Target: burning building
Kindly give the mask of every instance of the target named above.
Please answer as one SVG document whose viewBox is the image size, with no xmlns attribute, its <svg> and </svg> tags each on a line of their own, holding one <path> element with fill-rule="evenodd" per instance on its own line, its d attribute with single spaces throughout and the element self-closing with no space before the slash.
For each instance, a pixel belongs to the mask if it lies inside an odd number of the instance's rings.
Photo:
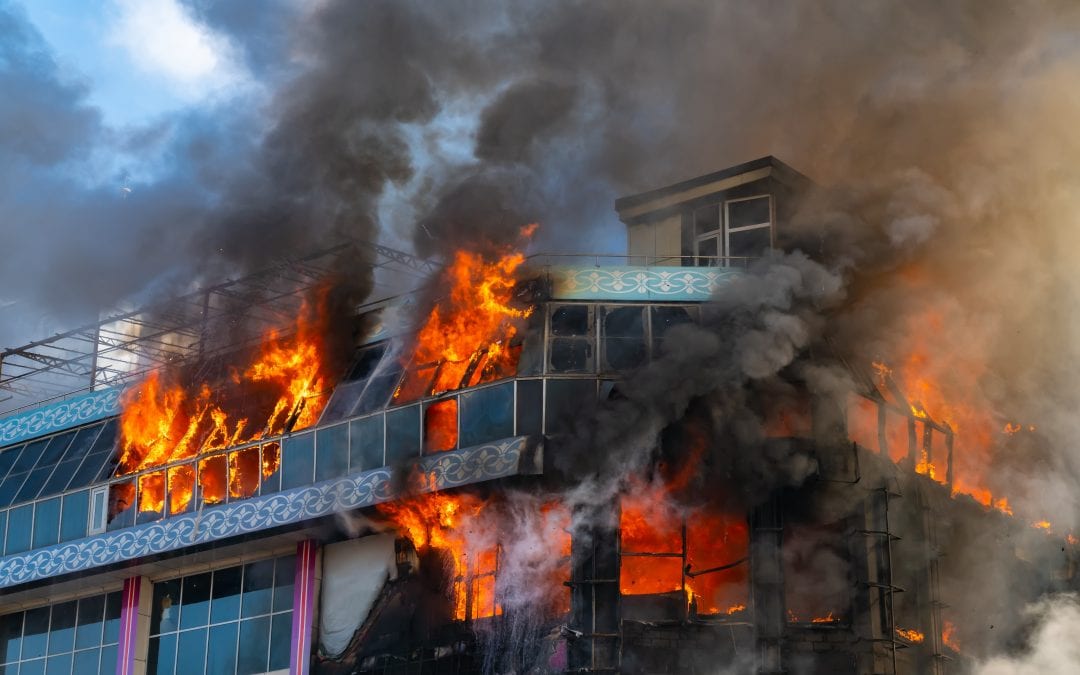
<svg viewBox="0 0 1080 675">
<path fill-rule="evenodd" d="M 917 359 L 861 362 L 825 329 L 845 297 L 836 276 L 814 259 L 827 243 L 797 226 L 799 209 L 816 189 L 806 177 L 771 156 L 615 202 L 630 242 L 626 256 L 532 256 L 492 243 L 463 248 L 442 267 L 378 246 L 334 251 L 434 280 L 415 292 L 341 311 L 333 301 L 333 280 L 315 256 L 4 353 L 1 387 L 46 399 L 0 418 L 0 617 L 3 672 L 92 673 L 466 673 L 470 672 L 783 673 L 960 673 L 1002 635 L 1011 640 L 1022 626 L 1018 609 L 972 593 L 967 581 L 990 541 L 997 571 L 1026 599 L 1074 586 L 1075 539 L 1012 512 L 1007 493 L 985 476 L 984 445 L 1034 443 L 1034 430 L 1010 425 L 1003 434 L 939 395 Z M 520 249 L 536 226 L 521 224 Z"/>
</svg>

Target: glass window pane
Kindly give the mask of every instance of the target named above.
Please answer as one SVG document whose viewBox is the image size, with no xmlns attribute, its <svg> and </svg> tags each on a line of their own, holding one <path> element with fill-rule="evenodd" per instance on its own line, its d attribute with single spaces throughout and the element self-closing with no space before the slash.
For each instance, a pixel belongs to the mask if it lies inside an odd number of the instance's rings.
<svg viewBox="0 0 1080 675">
<path fill-rule="evenodd" d="M 109 453 L 89 454 L 71 477 L 66 489 L 76 489 L 90 485 L 98 476 L 109 457 Z"/>
<path fill-rule="evenodd" d="M 289 669 L 289 664 L 291 640 L 291 634 L 292 612 L 274 615 L 272 619 L 270 642 L 269 671 Z"/>
<path fill-rule="evenodd" d="M 728 228 L 730 229 L 768 223 L 770 222 L 770 200 L 768 195 L 751 199 L 728 202 Z"/>
<path fill-rule="evenodd" d="M 31 504 L 11 509 L 8 514 L 7 534 L 5 544 L 5 554 L 10 555 L 14 553 L 24 552 L 30 548 L 32 529 L 33 505 Z"/>
<path fill-rule="evenodd" d="M 583 411 L 594 405 L 596 397 L 596 380 L 547 380 L 546 423 L 546 433 L 558 433 L 568 431 L 574 420 L 579 419 Z"/>
<path fill-rule="evenodd" d="M 292 609 L 293 605 L 294 582 L 296 567 L 296 556 L 286 556 L 276 560 L 275 583 L 273 606 L 273 611 L 277 612 Z"/>
<path fill-rule="evenodd" d="M 40 458 L 37 464 L 38 467 L 51 466 L 55 466 L 61 459 L 77 432 L 75 431 L 70 431 L 53 436 L 47 447 L 43 450 Z"/>
<path fill-rule="evenodd" d="M 316 447 L 315 481 L 320 481 L 346 475 L 348 471 L 349 451 L 348 435 L 349 427 L 346 423 L 317 430 Z"/>
<path fill-rule="evenodd" d="M 380 362 L 386 350 L 386 342 L 380 344 L 365 348 L 360 351 L 353 365 L 345 379 L 347 381 L 353 381 L 366 379 L 373 373 Z"/>
<path fill-rule="evenodd" d="M 19 675 L 45 675 L 45 658 L 40 658 L 30 661 L 26 661 L 20 664 Z"/>
<path fill-rule="evenodd" d="M 334 389 L 331 399 L 321 417 L 320 424 L 332 423 L 349 417 L 354 406 L 363 392 L 366 385 L 366 380 L 340 383 Z"/>
<path fill-rule="evenodd" d="M 664 335 L 673 326 L 691 323 L 695 321 L 688 308 L 680 306 L 653 306 L 650 311 L 651 317 L 651 325 L 653 337 L 653 353 L 654 357 L 658 356 Z"/>
<path fill-rule="evenodd" d="M 56 497 L 45 501 L 38 502 L 35 506 L 33 536 L 32 545 L 34 549 L 58 543 L 59 538 L 60 498 Z"/>
<path fill-rule="evenodd" d="M 29 471 L 34 467 L 40 457 L 42 452 L 49 443 L 48 439 L 28 443 L 11 469 L 11 473 L 21 473 Z"/>
<path fill-rule="evenodd" d="M 167 484 L 168 510 L 170 515 L 188 512 L 194 509 L 194 502 L 196 475 L 196 470 L 194 462 L 173 467 L 167 470 Z"/>
<path fill-rule="evenodd" d="M 239 651 L 236 673 L 240 675 L 248 675 L 266 672 L 268 664 L 268 655 L 270 624 L 270 617 L 262 617 L 255 619 L 244 620 L 240 624 Z"/>
<path fill-rule="evenodd" d="M 47 480 L 55 468 L 54 466 L 46 466 L 35 469 L 29 473 L 21 488 L 17 494 L 13 503 L 19 503 L 32 500 L 36 498 Z"/>
<path fill-rule="evenodd" d="M 729 255 L 733 257 L 757 257 L 763 255 L 766 250 L 770 248 L 771 227 L 763 227 L 737 232 L 729 233 Z"/>
<path fill-rule="evenodd" d="M 712 204 L 696 209 L 693 214 L 695 236 L 719 230 L 720 225 L 720 204 Z"/>
<path fill-rule="evenodd" d="M 25 611 L 24 632 L 21 659 L 42 657 L 46 655 L 50 610 L 49 606 Z"/>
<path fill-rule="evenodd" d="M 376 416 L 353 421 L 350 425 L 350 472 L 354 473 L 384 466 L 383 444 L 384 440 L 383 431 L 383 416 Z"/>
<path fill-rule="evenodd" d="M 242 609 L 242 617 L 249 617 L 269 613 L 271 608 L 272 592 L 275 561 L 271 559 L 249 564 L 244 566 Z"/>
<path fill-rule="evenodd" d="M 76 649 L 99 646 L 102 642 L 102 626 L 105 604 L 105 595 L 100 595 L 82 599 L 78 602 L 78 620 L 74 645 Z"/>
<path fill-rule="evenodd" d="M 72 442 L 68 447 L 61 461 L 65 462 L 72 461 L 80 461 L 89 453 L 90 449 L 100 432 L 102 424 L 81 428 Z"/>
<path fill-rule="evenodd" d="M 550 361 L 550 371 L 559 373 L 582 372 L 591 372 L 593 368 L 593 345 L 591 339 L 573 338 L 553 338 L 551 342 Z"/>
<path fill-rule="evenodd" d="M 468 447 L 503 438 L 513 436 L 514 389 L 512 382 L 463 394 L 460 396 L 461 414 L 460 447 Z"/>
<path fill-rule="evenodd" d="M 416 405 L 390 411 L 385 414 L 386 432 L 386 459 L 388 464 L 392 464 L 403 459 L 418 456 L 420 448 L 420 407 Z"/>
<path fill-rule="evenodd" d="M 602 315 L 602 332 L 605 367 L 611 370 L 624 370 L 640 366 L 645 362 L 647 354 L 645 338 L 644 308 L 639 306 L 622 306 L 620 307 L 604 307 Z"/>
<path fill-rule="evenodd" d="M 118 671 L 118 646 L 114 644 L 102 647 L 101 652 L 100 666 L 99 675 L 110 675 Z"/>
<path fill-rule="evenodd" d="M 50 631 L 48 653 L 52 655 L 72 651 L 74 645 L 77 601 L 70 601 L 54 605 L 52 609 L 52 621 Z"/>
<path fill-rule="evenodd" d="M 543 410 L 542 395 L 544 383 L 540 380 L 522 380 L 517 382 L 517 435 L 541 434 Z"/>
<path fill-rule="evenodd" d="M 282 456 L 282 489 L 284 490 L 312 484 L 314 477 L 314 433 L 309 433 L 284 438 Z"/>
<path fill-rule="evenodd" d="M 274 493 L 280 490 L 281 467 L 280 464 L 281 456 L 279 442 L 271 442 L 263 445 L 261 450 L 262 456 L 262 478 L 260 486 L 260 493 L 264 495 Z"/>
<path fill-rule="evenodd" d="M 204 673 L 207 635 L 207 628 L 203 628 L 177 633 L 177 648 L 176 672 L 181 675 L 196 675 Z"/>
<path fill-rule="evenodd" d="M 149 643 L 147 672 L 152 675 L 174 675 L 175 671 L 174 666 L 176 651 L 176 633 L 150 639 Z"/>
<path fill-rule="evenodd" d="M 238 625 L 235 621 L 210 628 L 207 648 L 206 671 L 207 675 L 234 675 L 236 667 L 236 657 Z"/>
<path fill-rule="evenodd" d="M 64 654 L 51 656 L 47 659 L 46 666 L 46 675 L 70 675 L 72 667 L 72 654 L 69 652 Z"/>
<path fill-rule="evenodd" d="M 234 452 L 229 454 L 229 499 L 242 499 L 254 496 L 258 491 L 260 480 L 260 451 L 258 445 Z"/>
<path fill-rule="evenodd" d="M 424 438 L 423 445 L 425 453 L 438 452 L 454 449 L 458 441 L 458 402 L 455 397 L 428 403 L 424 407 Z"/>
<path fill-rule="evenodd" d="M 24 447 L 20 445 L 0 450 L 0 479 L 6 476 L 15 461 Z"/>
<path fill-rule="evenodd" d="M 235 620 L 239 617 L 240 605 L 241 581 L 242 568 L 238 566 L 219 570 L 214 572 L 210 619 L 210 623 L 219 623 L 224 621 Z"/>
<path fill-rule="evenodd" d="M 176 631 L 180 598 L 180 580 L 176 579 L 157 583 L 154 588 L 151 612 L 150 635 L 161 633 Z"/>
<path fill-rule="evenodd" d="M 551 334 L 555 336 L 585 336 L 591 334 L 590 305 L 564 305 L 556 308 L 552 313 L 550 323 Z"/>
<path fill-rule="evenodd" d="M 191 628 L 206 625 L 208 621 L 211 589 L 211 573 L 205 573 L 190 576 L 183 578 L 181 598 L 180 623 L 180 629 Z"/>
<path fill-rule="evenodd" d="M 103 630 L 103 644 L 114 644 L 118 642 L 119 638 L 119 633 L 121 610 L 121 593 L 118 591 L 110 593 L 106 596 L 105 619 Z"/>
<path fill-rule="evenodd" d="M 9 474 L 2 484 L 0 484 L 0 508 L 6 507 L 13 503 L 22 485 L 25 481 L 28 474 L 27 472 Z"/>
<path fill-rule="evenodd" d="M 81 458 L 76 460 L 64 461 L 57 465 L 56 469 L 45 484 L 41 491 L 41 496 L 47 496 L 63 492 L 77 470 L 81 462 Z"/>
<path fill-rule="evenodd" d="M 198 484 L 199 504 L 207 506 L 226 502 L 227 486 L 227 457 L 224 453 L 203 459 L 198 462 Z"/>
<path fill-rule="evenodd" d="M 718 235 L 698 240 L 697 245 L 697 251 L 696 255 L 700 256 L 697 261 L 697 266 L 716 266 L 717 262 L 716 258 L 720 255 Z"/>
<path fill-rule="evenodd" d="M 0 616 L 0 662 L 10 662 L 18 660 L 20 655 L 23 620 L 23 612 Z"/>
<path fill-rule="evenodd" d="M 88 521 L 88 509 L 89 491 L 84 490 L 79 492 L 66 495 L 63 498 L 62 518 L 60 528 L 60 541 L 69 541 L 86 536 Z"/>
<path fill-rule="evenodd" d="M 115 448 L 119 427 L 119 418 L 112 418 L 105 423 L 101 428 L 101 432 L 90 451 L 90 453 L 98 453 L 110 451 Z"/>
<path fill-rule="evenodd" d="M 134 525 L 135 503 L 135 484 L 133 480 L 120 483 L 115 483 L 109 486 L 109 502 L 107 530 L 111 531 Z"/>
<path fill-rule="evenodd" d="M 99 675 L 100 648 L 94 648 L 75 652 L 74 657 L 72 675 Z M 115 672 L 112 670 L 108 670 L 102 669 L 100 672 Z"/>
</svg>

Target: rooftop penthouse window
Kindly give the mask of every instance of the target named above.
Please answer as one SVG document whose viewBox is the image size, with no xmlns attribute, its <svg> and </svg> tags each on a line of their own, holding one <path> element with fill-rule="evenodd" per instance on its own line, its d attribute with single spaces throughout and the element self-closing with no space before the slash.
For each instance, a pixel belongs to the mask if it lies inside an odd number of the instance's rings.
<svg viewBox="0 0 1080 675">
<path fill-rule="evenodd" d="M 698 208 L 693 213 L 696 262 L 698 266 L 739 265 L 748 259 L 760 256 L 772 246 L 773 229 L 772 200 L 767 194 L 745 198 L 728 200 Z"/>
</svg>

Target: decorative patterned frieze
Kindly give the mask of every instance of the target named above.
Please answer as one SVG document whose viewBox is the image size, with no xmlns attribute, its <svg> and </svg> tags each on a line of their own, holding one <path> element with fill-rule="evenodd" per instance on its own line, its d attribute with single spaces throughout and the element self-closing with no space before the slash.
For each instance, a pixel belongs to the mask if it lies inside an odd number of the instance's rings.
<svg viewBox="0 0 1080 675">
<path fill-rule="evenodd" d="M 0 419 L 0 447 L 96 421 L 119 414 L 121 390 L 113 388 L 88 393 Z"/>
<path fill-rule="evenodd" d="M 734 268 L 710 267 L 644 267 L 621 266 L 617 267 L 554 267 L 549 270 L 553 281 L 553 297 L 557 299 L 573 300 L 704 301 L 723 283 L 738 275 L 740 271 Z"/>
</svg>

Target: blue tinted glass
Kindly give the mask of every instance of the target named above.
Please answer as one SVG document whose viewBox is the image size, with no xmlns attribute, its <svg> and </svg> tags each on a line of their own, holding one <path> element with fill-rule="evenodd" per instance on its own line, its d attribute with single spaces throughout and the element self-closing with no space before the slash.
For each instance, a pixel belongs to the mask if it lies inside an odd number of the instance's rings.
<svg viewBox="0 0 1080 675">
<path fill-rule="evenodd" d="M 47 661 L 46 670 L 46 675 L 70 675 L 72 667 L 72 655 L 70 652 L 60 655 L 50 656 Z"/>
<path fill-rule="evenodd" d="M 23 662 L 20 666 L 19 671 L 20 675 L 44 675 L 45 671 L 45 658 L 41 658 L 35 660 Z"/>
<path fill-rule="evenodd" d="M 174 665 L 176 653 L 176 634 L 172 633 L 158 637 L 151 638 L 149 642 L 147 672 L 153 675 L 171 675 L 175 673 Z"/>
<path fill-rule="evenodd" d="M 102 427 L 101 432 L 90 451 L 92 453 L 97 453 L 107 451 L 113 449 L 116 443 L 118 428 L 118 418 L 112 418 L 105 423 Z"/>
<path fill-rule="evenodd" d="M 65 433 L 59 434 L 51 439 L 48 446 L 43 451 L 36 466 L 40 466 L 54 465 L 60 461 L 72 440 L 77 432 L 70 431 Z"/>
<path fill-rule="evenodd" d="M 208 621 L 210 601 L 211 581 L 211 573 L 206 573 L 184 577 L 181 598 L 180 627 L 182 629 L 206 625 Z"/>
<path fill-rule="evenodd" d="M 291 635 L 292 612 L 273 615 L 272 620 L 269 665 L 268 670 L 283 670 L 289 667 Z"/>
<path fill-rule="evenodd" d="M 70 601 L 63 603 L 57 604 L 52 607 L 52 621 L 50 630 L 48 652 L 51 655 L 59 654 L 72 651 L 74 645 L 77 601 Z"/>
<path fill-rule="evenodd" d="M 108 646 L 104 646 L 101 650 L 100 668 L 99 673 L 102 675 L 110 675 L 119 671 L 118 654 L 118 648 L 116 644 Z"/>
<path fill-rule="evenodd" d="M 43 657 L 46 653 L 50 610 L 49 606 L 25 611 L 25 617 L 23 643 L 21 659 Z"/>
<path fill-rule="evenodd" d="M 213 587 L 210 614 L 210 623 L 217 623 L 239 618 L 242 567 L 239 566 L 216 571 L 213 575 Z"/>
<path fill-rule="evenodd" d="M 178 626 L 178 619 L 181 581 L 177 579 L 155 583 L 151 606 L 150 635 L 175 631 Z"/>
<path fill-rule="evenodd" d="M 516 435 L 528 435 L 541 433 L 543 414 L 543 382 L 539 380 L 518 380 L 517 385 L 517 407 L 516 411 L 517 423 Z"/>
<path fill-rule="evenodd" d="M 19 455 L 24 446 L 18 445 L 0 451 L 0 478 L 4 478 Z"/>
<path fill-rule="evenodd" d="M 121 608 L 121 592 L 110 592 L 106 597 L 105 621 L 103 629 L 103 644 L 114 644 L 118 642 L 119 635 Z"/>
<path fill-rule="evenodd" d="M 513 382 L 486 388 L 463 394 L 459 398 L 460 416 L 459 447 L 468 447 L 514 435 L 514 395 Z"/>
<path fill-rule="evenodd" d="M 8 506 L 14 501 L 15 497 L 29 473 L 24 472 L 9 474 L 2 484 L 0 484 L 0 508 Z"/>
<path fill-rule="evenodd" d="M 89 491 L 84 490 L 76 493 L 65 495 L 63 499 L 62 519 L 60 529 L 60 541 L 69 541 L 86 536 L 88 521 L 88 507 Z"/>
<path fill-rule="evenodd" d="M 29 471 L 37 462 L 40 457 L 41 453 L 49 443 L 48 439 L 31 442 L 26 446 L 13 466 L 11 470 L 12 473 L 19 473 Z"/>
<path fill-rule="evenodd" d="M 321 424 L 331 423 L 348 417 L 352 409 L 363 390 L 366 383 L 364 381 L 343 383 L 335 387 L 332 397 L 320 419 Z"/>
<path fill-rule="evenodd" d="M 351 422 L 350 437 L 350 472 L 354 473 L 384 466 L 384 449 L 383 418 L 381 415 L 362 419 Z"/>
<path fill-rule="evenodd" d="M 275 583 L 273 605 L 274 612 L 292 609 L 293 605 L 293 588 L 296 569 L 296 556 L 287 556 L 276 560 Z"/>
<path fill-rule="evenodd" d="M 9 662 L 18 660 L 20 656 L 23 616 L 23 612 L 0 616 L 0 662 Z"/>
<path fill-rule="evenodd" d="M 59 538 L 60 498 L 56 497 L 51 499 L 36 503 L 35 508 L 32 545 L 34 549 L 58 543 Z"/>
<path fill-rule="evenodd" d="M 0 554 L 2 554 L 4 547 L 4 541 L 6 537 L 7 521 L 7 511 L 0 511 Z"/>
<path fill-rule="evenodd" d="M 5 545 L 5 554 L 8 555 L 25 551 L 29 549 L 31 540 L 33 511 L 33 505 L 26 505 L 12 509 L 8 513 L 7 535 Z"/>
<path fill-rule="evenodd" d="M 306 485 L 310 485 L 313 481 L 314 471 L 314 433 L 305 433 L 295 436 L 285 438 L 283 443 L 282 476 L 282 481 L 281 485 L 283 490 Z"/>
<path fill-rule="evenodd" d="M 374 376 L 368 381 L 365 390 L 353 411 L 352 415 L 360 415 L 384 408 L 401 377 L 402 370 L 399 367 L 387 373 Z M 395 365 L 396 359 L 391 358 Z"/>
<path fill-rule="evenodd" d="M 209 635 L 206 662 L 206 674 L 211 675 L 231 675 L 235 672 L 237 637 L 238 624 L 235 621 L 209 628 Z"/>
<path fill-rule="evenodd" d="M 239 650 L 236 675 L 247 675 L 266 672 L 268 661 L 268 641 L 270 629 L 270 617 L 262 617 L 255 619 L 245 620 L 240 623 Z"/>
<path fill-rule="evenodd" d="M 195 675 L 204 672 L 207 632 L 207 628 L 202 628 L 178 633 L 176 671 L 181 675 Z"/>
<path fill-rule="evenodd" d="M 19 503 L 35 499 L 38 495 L 47 480 L 55 468 L 54 466 L 44 466 L 31 471 L 22 486 L 13 503 Z"/>
<path fill-rule="evenodd" d="M 420 448 L 420 406 L 416 405 L 387 412 L 385 416 L 386 432 L 386 460 L 388 464 L 392 464 L 403 459 L 418 456 Z"/>
<path fill-rule="evenodd" d="M 70 478 L 70 482 L 67 486 L 67 489 L 77 489 L 89 485 L 95 481 L 98 475 L 102 472 L 103 466 L 110 455 L 106 453 L 89 454 Z"/>
<path fill-rule="evenodd" d="M 275 561 L 271 559 L 249 564 L 244 566 L 242 610 L 242 616 L 249 617 L 269 613 L 271 608 L 272 590 L 274 574 Z"/>
<path fill-rule="evenodd" d="M 105 603 L 105 595 L 99 595 L 79 600 L 78 606 L 78 615 L 74 648 L 78 649 L 97 646 L 102 644 L 102 625 Z"/>
<path fill-rule="evenodd" d="M 315 480 L 319 481 L 344 476 L 348 471 L 349 449 L 348 438 L 349 424 L 341 424 L 336 426 L 319 429 L 316 434 L 316 457 Z"/>
<path fill-rule="evenodd" d="M 78 468 L 81 460 L 77 459 L 70 461 L 66 461 L 57 465 L 55 470 L 45 484 L 40 493 L 41 496 L 47 496 L 60 493 L 64 491 L 68 483 Z"/>
<path fill-rule="evenodd" d="M 276 442 L 273 442 L 262 445 L 262 451 L 263 475 L 260 485 L 260 493 L 264 495 L 278 492 L 280 489 L 281 477 L 280 454 L 280 444 Z M 269 475 L 266 475 L 266 470 L 272 467 L 276 469 Z"/>
<path fill-rule="evenodd" d="M 100 648 L 91 649 L 75 652 L 73 666 L 73 675 L 98 675 L 99 671 L 99 666 Z M 109 670 L 102 669 L 101 672 L 114 672 Z"/>
<path fill-rule="evenodd" d="M 85 457 L 99 433 L 102 425 L 100 424 L 82 428 L 68 447 L 61 461 L 78 461 Z"/>
</svg>

